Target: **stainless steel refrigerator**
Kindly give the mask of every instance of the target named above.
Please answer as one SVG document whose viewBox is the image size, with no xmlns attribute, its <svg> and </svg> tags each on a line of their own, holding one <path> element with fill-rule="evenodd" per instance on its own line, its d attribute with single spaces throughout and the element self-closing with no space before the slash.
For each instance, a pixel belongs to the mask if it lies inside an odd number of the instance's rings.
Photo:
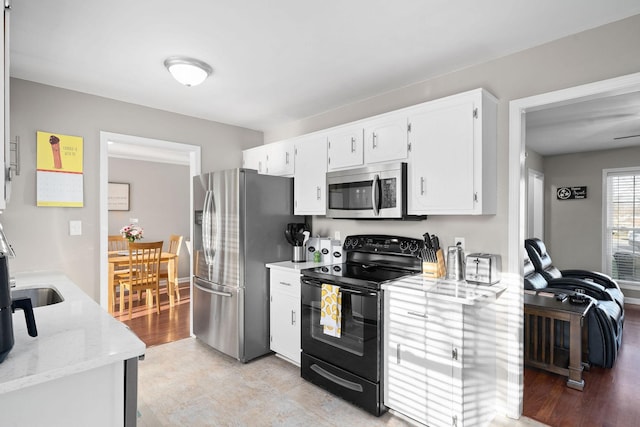
<svg viewBox="0 0 640 427">
<path fill-rule="evenodd" d="M 234 169 L 204 174 L 194 178 L 194 255 L 193 330 L 196 337 L 218 350 L 241 361 L 246 362 L 269 352 L 269 284 L 267 263 L 291 259 L 291 246 L 287 243 L 284 231 L 288 223 L 302 221 L 303 217 L 293 216 L 293 180 L 289 178 L 261 175 L 251 169 Z"/>
</svg>

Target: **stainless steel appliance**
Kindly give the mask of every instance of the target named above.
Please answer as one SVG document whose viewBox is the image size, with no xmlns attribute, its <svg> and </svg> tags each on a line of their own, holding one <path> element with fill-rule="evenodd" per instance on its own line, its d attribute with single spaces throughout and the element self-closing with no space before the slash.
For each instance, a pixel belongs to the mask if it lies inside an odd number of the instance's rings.
<svg viewBox="0 0 640 427">
<path fill-rule="evenodd" d="M 424 241 L 404 237 L 380 235 L 360 235 L 346 237 L 343 247 L 346 256 L 345 263 L 321 266 L 301 271 L 301 344 L 302 348 L 301 367 L 301 377 L 335 394 L 377 416 L 385 411 L 381 379 L 383 370 L 382 361 L 383 301 L 381 287 L 383 283 L 421 272 L 421 260 L 418 256 L 424 245 Z M 322 284 L 338 286 L 341 294 L 340 319 L 341 332 L 339 337 L 327 334 L 321 324 Z"/>
<path fill-rule="evenodd" d="M 449 246 L 447 254 L 447 267 L 446 279 L 451 280 L 459 281 L 464 280 L 465 267 L 464 266 L 464 253 L 461 245 L 457 245 L 453 246 Z"/>
<path fill-rule="evenodd" d="M 243 169 L 235 169 L 205 174 L 194 178 L 194 238 L 193 242 L 194 260 L 193 328 L 196 337 L 218 350 L 241 361 L 246 362 L 269 352 L 269 298 L 268 273 L 265 263 L 291 259 L 291 249 L 283 232 L 289 222 L 301 222 L 305 218 L 293 215 L 293 184 L 291 178 L 262 175 L 253 170 Z"/>
<path fill-rule="evenodd" d="M 332 218 L 403 219 L 423 219 L 427 216 L 407 216 L 407 164 L 401 162 L 368 166 L 363 168 L 336 171 L 327 173 L 327 203 L 326 216 Z"/>
<path fill-rule="evenodd" d="M 501 257 L 498 255 L 482 253 L 473 253 L 466 256 L 465 278 L 467 282 L 482 284 L 494 284 L 500 281 Z"/>
</svg>

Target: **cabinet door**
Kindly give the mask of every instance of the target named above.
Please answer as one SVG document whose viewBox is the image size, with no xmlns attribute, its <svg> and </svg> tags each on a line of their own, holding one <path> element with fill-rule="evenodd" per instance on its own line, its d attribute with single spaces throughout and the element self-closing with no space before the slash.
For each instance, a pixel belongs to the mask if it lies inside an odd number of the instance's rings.
<svg viewBox="0 0 640 427">
<path fill-rule="evenodd" d="M 0 174 L 0 209 L 6 208 L 9 196 L 11 174 L 10 167 L 10 135 L 9 128 L 10 124 L 9 117 L 9 72 L 10 68 L 9 59 L 9 27 L 10 9 L 5 6 L 4 11 L 3 27 L 0 33 L 0 46 L 2 49 L 2 56 L 3 66 L 0 75 L 0 93 L 3 99 L 0 103 L 0 136 L 2 139 L 0 154 L 0 169 L 2 172 Z"/>
<path fill-rule="evenodd" d="M 296 297 L 279 292 L 272 292 L 270 304 L 270 332 L 271 336 L 270 345 L 271 350 L 284 356 L 300 366 L 300 326 L 299 322 L 300 302 L 300 296 Z"/>
<path fill-rule="evenodd" d="M 385 116 L 365 123 L 364 136 L 364 152 L 365 164 L 401 160 L 407 159 L 407 121 L 405 113 L 398 115 Z"/>
<path fill-rule="evenodd" d="M 326 183 L 327 161 L 327 141 L 323 135 L 315 136 L 305 137 L 295 140 L 295 163 L 304 167 L 295 168 L 294 178 L 294 214 L 299 215 L 326 215 Z"/>
<path fill-rule="evenodd" d="M 266 174 L 280 176 L 293 176 L 294 172 L 294 154 L 293 156 L 294 145 L 292 140 L 287 140 L 269 144 L 266 145 L 267 149 L 267 156 L 266 163 L 267 161 Z"/>
<path fill-rule="evenodd" d="M 266 174 L 267 149 L 265 145 L 248 149 L 243 151 L 243 168 L 252 169 L 256 170 L 262 174 Z"/>
<path fill-rule="evenodd" d="M 384 333 L 385 350 L 384 355 L 384 377 L 385 381 L 384 400 L 385 405 L 404 415 L 427 425 L 428 416 L 427 409 L 428 390 L 427 353 L 428 342 L 426 332 L 427 328 L 426 307 L 426 301 L 424 292 L 397 287 L 384 291 L 385 312 Z"/>
<path fill-rule="evenodd" d="M 363 130 L 362 126 L 353 126 L 351 127 L 338 129 L 328 134 L 328 170 L 334 170 L 348 167 L 363 166 L 364 153 L 363 148 Z"/>
<path fill-rule="evenodd" d="M 413 214 L 430 214 L 437 213 L 446 214 L 471 213 L 474 208 L 475 187 L 474 180 L 474 101 L 465 101 L 456 105 L 429 109 L 409 116 L 410 129 L 409 136 L 410 150 L 408 172 L 408 213 Z"/>
</svg>

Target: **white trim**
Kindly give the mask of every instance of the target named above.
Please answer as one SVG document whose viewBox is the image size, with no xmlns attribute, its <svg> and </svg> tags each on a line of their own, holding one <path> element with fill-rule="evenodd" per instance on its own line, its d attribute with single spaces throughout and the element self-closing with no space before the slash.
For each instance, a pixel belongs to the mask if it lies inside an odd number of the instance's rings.
<svg viewBox="0 0 640 427">
<path fill-rule="evenodd" d="M 129 147 L 132 153 L 138 153 L 131 157 L 139 160 L 143 160 L 188 165 L 190 169 L 190 176 L 193 177 L 201 174 L 201 146 L 153 139 L 101 131 L 99 153 L 100 177 L 99 188 L 100 248 L 99 252 L 100 260 L 100 305 L 108 311 L 108 273 L 107 252 L 108 244 L 107 240 L 108 232 L 108 175 L 109 141 L 115 142 L 119 147 L 118 154 L 113 157 L 126 157 L 121 154 Z M 193 211 L 193 180 L 190 180 L 190 194 L 189 217 Z M 161 159 L 152 153 L 159 153 L 174 152 L 174 162 L 164 155 Z M 193 242 L 193 224 L 190 220 L 189 240 Z M 193 276 L 193 263 L 190 263 L 190 277 Z M 144 151 L 150 154 L 146 158 L 139 154 Z"/>
<path fill-rule="evenodd" d="M 513 299 L 510 306 L 507 331 L 509 339 L 507 361 L 507 416 L 518 419 L 522 413 L 523 357 L 521 345 L 522 341 L 523 293 L 522 294 L 524 223 L 524 196 L 523 185 L 526 174 L 524 164 L 525 142 L 524 128 L 525 113 L 591 99 L 597 99 L 620 94 L 640 91 L 640 72 L 624 76 L 511 101 L 509 105 L 509 186 L 508 209 L 508 274 L 520 277 L 508 285 L 513 288 L 509 294 Z"/>
</svg>

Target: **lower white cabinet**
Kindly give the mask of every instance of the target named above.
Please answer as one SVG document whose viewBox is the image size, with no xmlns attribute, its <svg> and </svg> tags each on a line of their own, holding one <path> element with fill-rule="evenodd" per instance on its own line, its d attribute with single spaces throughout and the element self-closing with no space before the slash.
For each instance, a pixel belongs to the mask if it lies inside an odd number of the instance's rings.
<svg viewBox="0 0 640 427">
<path fill-rule="evenodd" d="M 270 349 L 299 366 L 301 349 L 300 336 L 300 273 L 296 270 L 288 271 L 270 268 Z"/>
<path fill-rule="evenodd" d="M 423 290 L 414 289 L 398 286 L 388 286 L 384 292 L 384 402 L 387 407 L 402 415 L 429 426 L 486 426 L 495 414 L 496 375 L 495 314 L 492 304 L 479 304 L 470 305 L 438 299 Z"/>
</svg>

